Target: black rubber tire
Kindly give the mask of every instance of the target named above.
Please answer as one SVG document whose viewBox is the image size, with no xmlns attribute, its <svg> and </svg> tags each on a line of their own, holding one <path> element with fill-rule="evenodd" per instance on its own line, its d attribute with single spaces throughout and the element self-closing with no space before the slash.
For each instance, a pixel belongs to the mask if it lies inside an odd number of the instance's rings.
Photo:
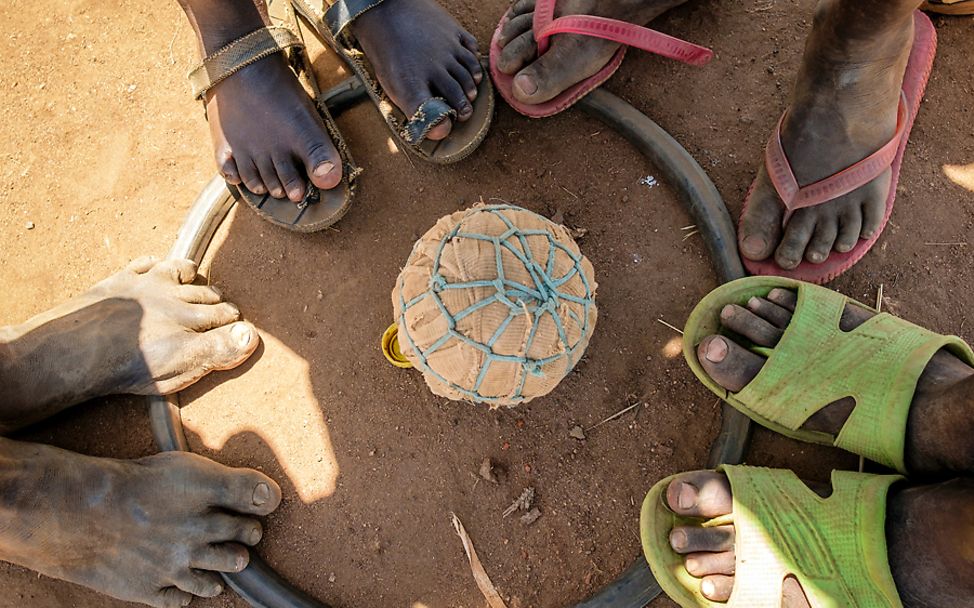
<svg viewBox="0 0 974 608">
<path fill-rule="evenodd" d="M 706 244 L 719 280 L 725 282 L 745 276 L 736 245 L 735 227 L 717 189 L 701 167 L 679 143 L 653 121 L 625 101 L 599 88 L 577 104 L 584 111 L 600 120 L 624 137 L 663 173 L 665 180 L 680 192 L 682 202 L 693 219 Z M 250 563 L 242 573 L 222 575 L 229 586 L 255 608 L 328 608 L 327 604 L 314 599 L 287 581 L 252 551 Z M 217 176 L 206 186 L 192 207 L 169 256 L 201 260 L 212 236 L 234 202 L 222 179 Z M 642 608 L 662 593 L 642 555 L 614 581 L 573 608 Z M 743 459 L 750 433 L 750 420 L 725 404 L 721 431 L 711 448 L 707 466 L 712 467 L 722 463 L 737 464 Z M 160 451 L 189 450 L 181 424 L 177 395 L 149 398 L 151 428 Z M 323 96 L 331 114 L 336 115 L 366 97 L 365 89 L 357 79 L 350 78 L 327 92 Z"/>
</svg>

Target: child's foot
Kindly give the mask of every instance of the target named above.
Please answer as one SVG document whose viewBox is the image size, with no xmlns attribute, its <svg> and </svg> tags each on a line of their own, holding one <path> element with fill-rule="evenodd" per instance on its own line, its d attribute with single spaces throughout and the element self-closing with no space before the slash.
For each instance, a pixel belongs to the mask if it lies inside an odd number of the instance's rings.
<svg viewBox="0 0 974 608">
<path fill-rule="evenodd" d="M 433 0 L 385 0 L 357 18 L 350 27 L 370 63 L 383 90 L 406 117 L 412 117 L 423 102 L 433 97 L 442 97 L 457 113 L 457 120 L 464 122 L 473 115 L 473 104 L 477 96 L 477 86 L 484 76 L 478 57 L 478 45 L 476 39 L 459 25 L 453 17 Z M 426 137 L 432 140 L 441 140 L 448 136 L 453 125 L 446 119 L 430 130 Z"/>
<path fill-rule="evenodd" d="M 967 605 L 974 596 L 974 558 L 968 548 L 974 545 L 974 480 L 957 479 L 945 483 L 901 489 L 895 485 L 888 495 L 886 509 L 886 535 L 889 564 L 901 601 L 906 608 Z M 671 529 L 669 536 L 671 549 L 684 556 L 684 566 L 691 575 L 700 579 L 700 592 L 714 602 L 726 602 L 731 596 L 735 583 L 735 527 L 731 524 L 716 527 L 682 526 Z M 682 474 L 672 481 L 666 491 L 666 500 L 672 512 L 687 517 L 712 518 L 726 515 L 733 512 L 732 492 L 726 476 L 709 470 Z M 787 577 L 783 587 L 781 608 L 809 608 L 810 604 L 796 578 Z M 812 488 L 825 495 L 828 488 Z"/>
<path fill-rule="evenodd" d="M 894 135 L 903 79 L 913 40 L 913 11 L 918 3 L 899 0 L 888 3 L 821 0 L 808 41 L 790 106 L 781 129 L 782 145 L 799 184 L 804 186 L 830 176 L 869 156 L 891 140 Z M 803 259 L 815 264 L 823 263 L 832 251 L 849 252 L 861 238 L 870 238 L 881 228 L 892 174 L 888 170 L 868 184 L 829 202 L 797 210 L 783 228 L 783 205 L 762 162 L 750 202 L 742 217 L 739 244 L 742 255 L 757 262 L 772 257 L 782 269 L 795 269 Z"/>
<path fill-rule="evenodd" d="M 933 356 L 918 381 L 907 421 L 906 438 L 906 467 L 912 473 L 974 473 L 974 370 L 944 349 Z M 723 326 L 746 341 L 764 347 L 775 347 L 791 320 L 797 299 L 795 292 L 775 287 L 766 298 L 752 298 L 745 307 L 730 304 L 721 309 L 720 320 Z M 716 382 L 731 392 L 738 392 L 756 377 L 766 360 L 727 336 L 713 335 L 704 338 L 697 347 L 698 358 L 706 373 Z M 825 407 L 809 418 L 801 429 L 837 434 L 855 407 L 853 398 L 846 398 Z M 875 314 L 871 311 L 849 304 L 841 317 L 840 329 L 850 332 Z"/>
<path fill-rule="evenodd" d="M 619 44 L 588 36 L 565 34 L 554 35 L 551 39 L 551 46 L 543 56 L 537 57 L 537 48 L 532 29 L 535 0 L 518 0 L 511 9 L 512 16 L 502 31 L 499 41 L 502 51 L 497 67 L 502 73 L 514 75 L 512 91 L 517 100 L 527 104 L 539 104 L 550 100 L 569 88 L 595 74 L 607 64 L 619 48 Z M 560 0 L 555 11 L 555 17 L 576 14 L 596 15 L 638 24 L 647 24 L 661 14 L 687 0 Z"/>
<path fill-rule="evenodd" d="M 251 356 L 260 341 L 257 331 L 251 324 L 237 321 L 240 313 L 234 305 L 224 302 L 214 288 L 191 284 L 196 276 L 196 265 L 188 260 L 157 261 L 142 257 L 77 297 L 16 327 L 0 328 L 0 386 L 4 386 L 0 407 L 0 433 L 38 421 L 65 407 L 99 396 L 114 394 L 166 394 L 182 390 L 211 371 L 233 368 Z"/>
<path fill-rule="evenodd" d="M 218 572 L 241 572 L 249 562 L 248 546 L 257 545 L 263 533 L 258 517 L 274 512 L 281 498 L 279 485 L 261 473 L 247 469 L 232 469 L 191 453 L 171 452 L 133 461 L 93 458 L 47 446 L 0 439 L 0 560 L 9 561 L 53 577 L 80 584 L 116 598 L 167 608 L 186 606 L 194 596 L 213 597 L 224 589 Z"/>
</svg>

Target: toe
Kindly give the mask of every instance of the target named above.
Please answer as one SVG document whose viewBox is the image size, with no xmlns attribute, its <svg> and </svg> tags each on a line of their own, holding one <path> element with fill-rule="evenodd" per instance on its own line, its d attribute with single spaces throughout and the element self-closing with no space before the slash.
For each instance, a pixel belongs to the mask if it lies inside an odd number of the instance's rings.
<svg viewBox="0 0 974 608">
<path fill-rule="evenodd" d="M 228 325 L 239 319 L 240 313 L 235 305 L 225 302 L 221 302 L 213 305 L 203 304 L 191 304 L 181 307 L 176 316 L 178 322 L 186 328 L 196 332 L 205 332 Z"/>
<path fill-rule="evenodd" d="M 807 248 L 805 256 L 806 260 L 814 264 L 821 264 L 829 257 L 836 239 L 838 231 L 838 223 L 836 218 L 829 213 L 819 218 L 815 230 Z"/>
<path fill-rule="evenodd" d="M 797 293 L 789 289 L 775 288 L 768 293 L 767 299 L 790 312 L 793 313 L 797 304 Z"/>
<path fill-rule="evenodd" d="M 535 0 L 518 0 L 511 6 L 511 13 L 515 16 L 534 12 Z"/>
<path fill-rule="evenodd" d="M 723 575 L 712 575 L 704 578 L 701 582 L 701 592 L 707 599 L 717 602 L 726 602 L 730 597 L 733 587 L 734 577 Z"/>
<path fill-rule="evenodd" d="M 273 162 L 278 179 L 283 186 L 286 197 L 293 202 L 297 203 L 302 201 L 305 195 L 307 189 L 307 185 L 293 157 L 289 155 L 275 155 Z"/>
<path fill-rule="evenodd" d="M 725 475 L 712 471 L 706 470 L 685 473 L 678 476 L 669 484 L 666 490 L 667 504 L 676 514 L 687 517 L 693 517 L 712 518 L 730 513 L 732 509 L 732 495 L 730 486 Z"/>
<path fill-rule="evenodd" d="M 207 545 L 199 549 L 192 557 L 190 563 L 191 567 L 200 570 L 215 572 L 237 573 L 243 570 L 249 562 L 249 553 L 245 546 L 234 543 L 225 543 L 216 545 Z"/>
<path fill-rule="evenodd" d="M 723 326 L 746 338 L 757 345 L 767 347 L 773 347 L 778 343 L 784 331 L 746 308 L 734 304 L 725 306 L 720 313 L 720 319 Z M 715 349 L 720 349 L 720 345 L 711 345 Z M 714 349 L 715 354 L 719 351 Z"/>
<path fill-rule="evenodd" d="M 331 140 L 324 131 L 322 126 L 322 131 L 304 146 L 303 158 L 308 176 L 313 184 L 319 188 L 327 190 L 337 187 L 342 181 L 343 174 L 341 157 Z"/>
<path fill-rule="evenodd" d="M 751 297 L 747 303 L 747 309 L 754 313 L 778 328 L 784 330 L 790 322 L 792 315 L 789 310 L 765 298 Z"/>
<path fill-rule="evenodd" d="M 180 284 L 189 284 L 197 277 L 197 265 L 194 261 L 187 259 L 169 259 L 156 264 L 152 269 L 153 272 L 168 278 Z"/>
<path fill-rule="evenodd" d="M 126 270 L 139 274 L 143 274 L 149 271 L 158 263 L 159 259 L 155 256 L 142 256 L 132 261 L 126 266 Z"/>
<path fill-rule="evenodd" d="M 467 96 L 464 83 L 462 83 L 454 76 L 452 72 L 463 70 L 458 64 L 454 70 L 444 70 L 435 77 L 434 86 L 446 100 L 449 105 L 456 111 L 458 120 L 463 121 L 469 119 L 473 112 L 473 108 Z"/>
<path fill-rule="evenodd" d="M 715 553 L 707 552 L 693 553 L 686 556 L 684 560 L 684 565 L 687 571 L 693 576 L 700 578 L 714 574 L 733 575 L 735 571 L 735 555 L 734 551 L 724 551 Z"/>
<path fill-rule="evenodd" d="M 796 268 L 802 260 L 806 249 L 814 231 L 816 223 L 816 214 L 805 209 L 800 209 L 792 216 L 784 230 L 782 240 L 775 253 L 776 263 L 782 268 L 788 270 Z"/>
<path fill-rule="evenodd" d="M 237 164 L 241 180 L 245 187 L 252 193 L 260 196 L 266 194 L 267 190 L 260 176 L 260 174 L 252 160 L 245 160 L 238 157 Z"/>
<path fill-rule="evenodd" d="M 234 542 L 249 546 L 254 546 L 262 539 L 263 531 L 260 522 L 255 519 L 235 516 L 224 513 L 213 513 L 207 521 L 205 533 L 207 537 L 207 542 L 214 544 Z"/>
<path fill-rule="evenodd" d="M 877 197 L 873 197 L 866 200 L 862 205 L 862 222 L 861 237 L 865 239 L 872 238 L 879 230 L 885 214 L 885 200 Z"/>
<path fill-rule="evenodd" d="M 174 580 L 175 586 L 185 592 L 197 597 L 214 597 L 222 593 L 223 587 L 220 577 L 213 572 L 205 572 L 194 570 L 187 570 Z"/>
<path fill-rule="evenodd" d="M 473 78 L 473 76 L 468 68 L 459 62 L 450 67 L 449 73 L 461 87 L 468 103 L 469 112 L 465 115 L 459 117 L 461 121 L 468 119 L 472 114 L 473 107 L 469 105 L 475 100 L 477 95 L 477 85 Z"/>
<path fill-rule="evenodd" d="M 423 103 L 436 96 L 427 86 L 418 86 L 411 88 L 399 101 L 394 96 L 393 101 L 405 115 L 407 121 L 413 117 Z M 448 136 L 452 128 L 452 122 L 447 116 L 428 131 L 426 139 L 438 141 Z M 460 86 L 454 79 L 444 72 L 445 76 L 444 80 L 452 81 L 455 86 L 455 90 L 459 92 L 459 97 L 463 99 L 463 102 L 469 104 Z M 450 99 L 443 94 L 449 104 L 454 107 Z M 458 95 L 455 91 L 454 97 Z"/>
<path fill-rule="evenodd" d="M 514 75 L 530 62 L 537 56 L 537 46 L 532 33 L 530 29 L 510 41 L 502 50 L 497 62 L 497 69 L 505 74 Z"/>
<path fill-rule="evenodd" d="M 687 554 L 699 552 L 722 552 L 732 550 L 734 545 L 734 525 L 722 525 L 712 527 L 690 526 L 677 526 L 672 529 L 669 536 L 670 544 L 674 551 L 680 554 Z"/>
<path fill-rule="evenodd" d="M 479 44 L 475 36 L 464 30 L 460 32 L 459 37 L 461 44 L 464 48 L 468 50 L 475 56 L 479 54 Z"/>
<path fill-rule="evenodd" d="M 220 292 L 214 287 L 210 286 L 194 285 L 182 285 L 177 294 L 178 298 L 185 302 L 193 304 L 205 304 L 209 305 L 221 303 L 222 298 Z"/>
<path fill-rule="evenodd" d="M 286 197 L 286 193 L 278 177 L 272 158 L 269 156 L 256 159 L 256 164 L 261 180 L 267 191 L 273 198 L 281 199 Z"/>
<path fill-rule="evenodd" d="M 207 331 L 199 336 L 199 360 L 207 363 L 202 366 L 206 371 L 231 369 L 239 365 L 253 354 L 260 341 L 259 334 L 254 326 L 246 322 L 237 322 Z"/>
<path fill-rule="evenodd" d="M 853 207 L 840 218 L 839 228 L 835 244 L 835 250 L 839 252 L 847 252 L 852 250 L 858 242 L 862 229 L 862 212 L 860 207 Z"/>
<path fill-rule="evenodd" d="M 189 605 L 192 600 L 192 595 L 175 587 L 165 587 L 159 591 L 152 601 L 152 605 L 156 608 L 181 608 Z"/>
<path fill-rule="evenodd" d="M 781 238 L 782 206 L 776 195 L 763 196 L 759 193 L 763 188 L 756 188 L 755 193 L 752 197 L 741 219 L 741 225 L 739 237 L 739 247 L 742 255 L 749 260 L 760 261 L 767 259 L 772 255 Z"/>
<path fill-rule="evenodd" d="M 764 362 L 763 358 L 722 336 L 709 336 L 700 343 L 697 352 L 700 363 L 710 378 L 726 389 L 732 392 L 737 392 L 743 389 L 759 372 Z"/>
<path fill-rule="evenodd" d="M 483 68 L 477 55 L 469 52 L 459 52 L 456 58 L 458 62 L 467 72 L 474 85 L 472 91 L 467 89 L 467 95 L 471 102 L 475 100 L 477 93 L 477 89 L 476 85 L 479 85 L 483 78 Z"/>
<path fill-rule="evenodd" d="M 216 164 L 220 173 L 227 182 L 234 185 L 241 184 L 240 174 L 235 161 L 228 146 L 220 146 L 216 152 Z"/>
<path fill-rule="evenodd" d="M 498 37 L 498 44 L 503 49 L 511 42 L 525 33 L 531 33 L 533 23 L 533 12 L 516 16 L 508 20 Z"/>
<path fill-rule="evenodd" d="M 599 51 L 603 49 L 602 41 L 590 38 L 585 39 L 572 35 L 564 35 L 553 38 L 551 48 L 514 76 L 512 88 L 514 96 L 524 103 L 537 104 L 551 100 L 570 87 L 597 72 L 606 63 L 601 60 Z"/>
<path fill-rule="evenodd" d="M 215 499 L 218 506 L 234 512 L 263 516 L 273 512 L 281 502 L 281 491 L 278 484 L 262 473 L 249 469 L 227 469 L 223 468 L 221 477 L 214 483 L 214 487 L 219 489 L 219 494 Z"/>
</svg>

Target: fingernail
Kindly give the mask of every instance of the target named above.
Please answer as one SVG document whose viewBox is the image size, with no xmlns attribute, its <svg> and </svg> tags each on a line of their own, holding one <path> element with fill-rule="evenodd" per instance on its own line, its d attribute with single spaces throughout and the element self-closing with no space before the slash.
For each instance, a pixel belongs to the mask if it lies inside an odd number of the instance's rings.
<svg viewBox="0 0 974 608">
<path fill-rule="evenodd" d="M 270 491 L 269 486 L 265 483 L 261 482 L 256 487 L 253 493 L 253 504 L 259 506 L 267 503 L 270 498 Z"/>
<path fill-rule="evenodd" d="M 681 482 L 678 490 L 677 501 L 678 507 L 683 510 L 688 510 L 694 506 L 696 501 L 697 490 L 693 485 L 686 482 Z"/>
<path fill-rule="evenodd" d="M 538 85 L 532 78 L 526 75 L 515 76 L 514 83 L 525 95 L 534 95 L 538 90 Z"/>
<path fill-rule="evenodd" d="M 709 342 L 705 351 L 705 355 L 708 360 L 714 363 L 721 363 L 727 355 L 728 349 L 726 342 L 721 337 L 716 337 Z"/>
<path fill-rule="evenodd" d="M 315 167 L 313 172 L 316 177 L 324 177 L 328 175 L 335 167 L 334 163 L 330 161 L 324 161 Z"/>
<path fill-rule="evenodd" d="M 251 531 L 250 540 L 251 544 L 257 544 L 261 540 L 262 536 L 262 530 L 256 528 Z"/>
<path fill-rule="evenodd" d="M 239 323 L 232 328 L 231 333 L 232 338 L 242 347 L 246 347 L 252 341 L 252 331 L 250 327 L 243 323 Z"/>
<path fill-rule="evenodd" d="M 742 245 L 743 249 L 749 253 L 756 254 L 763 252 L 767 246 L 767 241 L 761 237 L 752 235 L 744 238 Z"/>
</svg>

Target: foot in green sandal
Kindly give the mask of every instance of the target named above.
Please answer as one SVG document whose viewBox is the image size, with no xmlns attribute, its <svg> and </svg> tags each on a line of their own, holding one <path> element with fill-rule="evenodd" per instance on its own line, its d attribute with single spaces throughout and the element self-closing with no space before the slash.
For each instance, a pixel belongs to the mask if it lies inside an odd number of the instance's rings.
<svg viewBox="0 0 974 608">
<path fill-rule="evenodd" d="M 823 288 L 782 279 L 753 278 L 736 281 L 717 290 L 697 307 L 687 325 L 690 363 L 712 389 L 725 389 L 732 404 L 766 426 L 804 440 L 827 443 L 846 432 L 846 449 L 858 452 L 850 430 L 844 431 L 858 406 L 853 396 L 823 397 L 857 393 L 865 408 L 880 407 L 882 411 L 859 415 L 883 422 L 871 430 L 874 437 L 905 431 L 905 440 L 899 439 L 905 470 L 916 475 L 943 472 L 974 474 L 974 370 L 958 356 L 964 356 L 958 340 L 943 338 L 885 314 L 877 317 L 875 312 Z M 776 364 L 769 374 L 782 378 L 780 387 L 769 386 L 771 375 L 758 376 L 771 362 Z M 846 364 L 839 365 L 829 357 L 840 348 L 848 350 Z M 799 289 L 805 294 L 805 310 L 795 314 Z M 862 337 L 861 360 L 856 360 L 858 346 L 847 341 Z M 885 391 L 878 404 L 869 401 L 879 390 Z M 894 379 L 903 379 L 897 390 L 890 389 Z M 801 319 L 800 326 L 789 332 L 796 319 Z M 926 343 L 934 351 L 922 355 Z M 821 336 L 832 331 L 831 343 Z M 885 462 L 889 466 L 901 468 L 897 462 Z M 836 327 L 829 327 L 829 314 Z M 784 371 L 783 364 L 791 365 L 790 371 Z"/>
<path fill-rule="evenodd" d="M 337 187 L 342 181 L 343 163 L 312 101 L 302 87 L 281 53 L 274 53 L 238 71 L 206 92 L 206 107 L 218 169 L 229 183 L 244 186 L 258 196 L 268 193 L 275 198 L 287 198 L 296 203 L 303 201 L 309 181 L 319 188 L 327 190 Z M 268 25 L 269 21 L 251 0 L 178 0 L 197 32 L 202 57 L 209 56 L 236 39 Z"/>
<path fill-rule="evenodd" d="M 727 474 L 707 470 L 677 475 L 654 488 L 643 507 L 643 535 L 648 560 L 667 593 L 682 606 L 707 606 L 707 601 L 751 608 L 818 608 L 822 606 L 904 606 L 908 608 L 969 605 L 974 594 L 974 561 L 968 549 L 974 542 L 974 479 L 958 479 L 935 485 L 908 487 L 901 483 L 888 488 L 896 477 L 841 473 L 833 478 L 834 494 L 823 502 L 820 498 L 832 493 L 832 487 L 814 485 L 815 495 L 790 472 L 744 467 L 727 467 Z M 824 511 L 850 516 L 823 521 L 816 517 Z M 786 576 L 779 590 L 768 591 L 782 579 L 772 580 L 779 572 Z M 762 603 L 761 599 L 776 593 L 773 603 Z"/>
</svg>

